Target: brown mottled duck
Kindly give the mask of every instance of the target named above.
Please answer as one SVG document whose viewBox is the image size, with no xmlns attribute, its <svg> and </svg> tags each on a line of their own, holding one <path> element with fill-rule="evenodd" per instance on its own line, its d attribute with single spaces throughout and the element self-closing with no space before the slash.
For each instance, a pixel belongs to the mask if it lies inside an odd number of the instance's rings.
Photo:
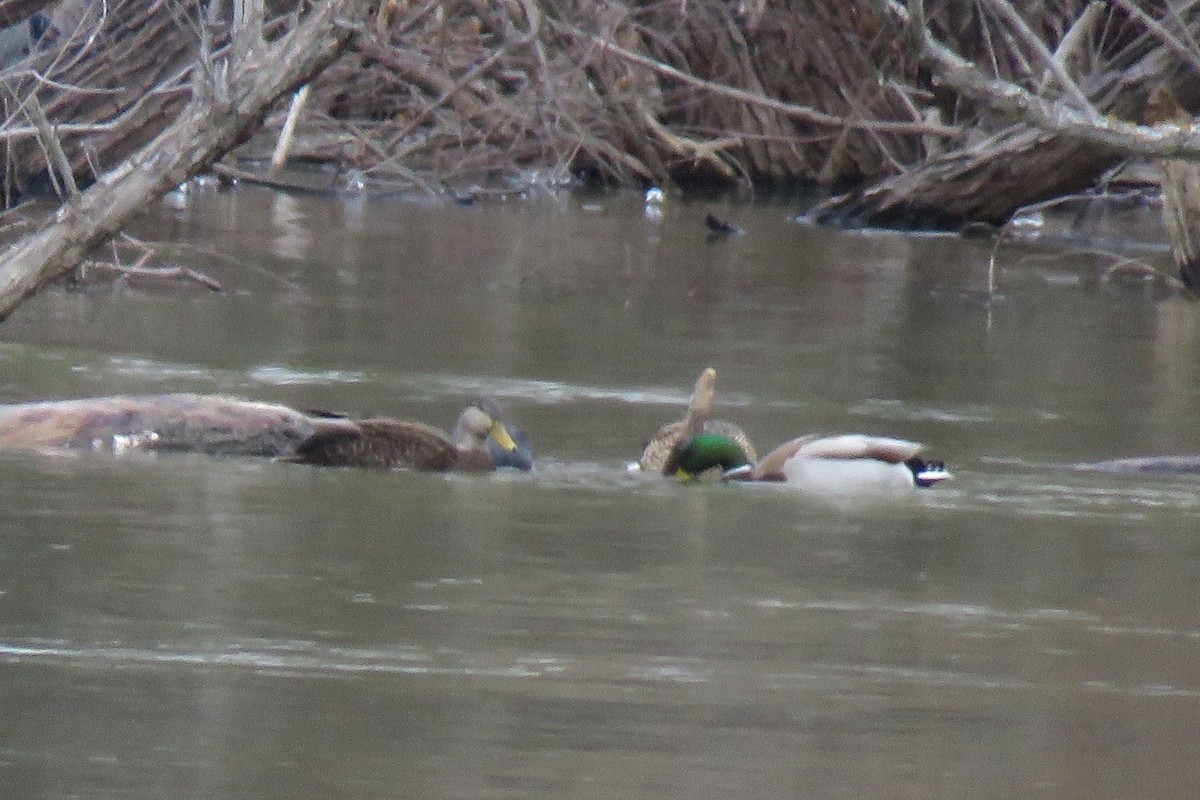
<svg viewBox="0 0 1200 800">
<path fill-rule="evenodd" d="M 384 468 L 404 467 L 421 470 L 482 472 L 495 470 L 498 466 L 516 466 L 527 470 L 530 465 L 519 460 L 520 447 L 509 433 L 495 405 L 482 400 L 463 409 L 451 434 L 421 423 L 382 418 L 363 419 L 346 428 L 332 428 L 318 432 L 299 444 L 293 453 L 283 458 L 287 461 L 325 466 L 346 466 Z"/>
<path fill-rule="evenodd" d="M 682 442 L 702 432 L 717 434 L 730 438 L 745 452 L 751 461 L 756 460 L 756 452 L 746 433 L 738 425 L 720 420 L 711 419 L 712 408 L 715 397 L 716 370 L 709 366 L 703 370 L 698 378 L 684 418 L 662 426 L 645 446 L 637 463 L 639 469 L 646 472 L 663 473 L 673 450 Z"/>
</svg>

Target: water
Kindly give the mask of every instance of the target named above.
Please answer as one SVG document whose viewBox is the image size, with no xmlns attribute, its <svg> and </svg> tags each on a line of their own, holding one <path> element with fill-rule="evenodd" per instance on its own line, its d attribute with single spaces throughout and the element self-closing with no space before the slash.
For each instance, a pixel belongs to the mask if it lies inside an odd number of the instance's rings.
<svg viewBox="0 0 1200 800">
<path fill-rule="evenodd" d="M 989 298 L 987 242 L 811 230 L 791 221 L 789 205 L 713 206 L 668 200 L 662 220 L 644 216 L 639 198 L 598 196 L 455 205 L 279 196 L 250 187 L 223 194 L 204 187 L 149 214 L 134 233 L 177 245 L 163 256 L 209 272 L 228 289 L 218 296 L 190 286 L 38 296 L 0 327 L 0 401 L 122 392 L 209 391 L 445 424 L 479 391 L 495 393 L 539 449 L 534 473 L 476 477 L 324 470 L 246 460 L 0 454 L 0 780 L 10 798 L 746 798 L 1193 797 L 1200 782 L 1193 735 L 1200 718 L 1200 477 L 1075 472 L 1064 464 L 1125 455 L 1200 452 L 1197 305 L 1096 281 L 1100 259 L 1012 245 L 1001 249 Z M 854 430 L 918 438 L 953 465 L 957 480 L 898 504 L 822 504 L 775 486 L 682 486 L 622 471 L 657 425 L 679 416 L 697 372 L 716 366 L 720 415 L 743 425 L 761 449 L 801 432 Z M 748 230 L 745 236 L 708 243 L 700 220 L 710 207 Z M 1133 245 L 1155 226 L 1138 216 L 1117 221 Z M 1160 266 L 1165 254 L 1147 246 L 1133 253 Z"/>
</svg>

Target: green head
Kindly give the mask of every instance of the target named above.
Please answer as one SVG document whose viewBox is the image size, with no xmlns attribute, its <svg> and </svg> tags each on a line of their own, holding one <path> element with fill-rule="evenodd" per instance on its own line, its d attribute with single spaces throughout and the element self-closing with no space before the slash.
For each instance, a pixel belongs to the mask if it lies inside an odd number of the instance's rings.
<svg viewBox="0 0 1200 800">
<path fill-rule="evenodd" d="M 733 439 L 718 434 L 703 432 L 679 443 L 672 452 L 663 470 L 664 474 L 676 476 L 683 480 L 690 480 L 719 469 L 722 477 L 733 477 L 748 471 L 751 465 L 747 455 Z"/>
</svg>

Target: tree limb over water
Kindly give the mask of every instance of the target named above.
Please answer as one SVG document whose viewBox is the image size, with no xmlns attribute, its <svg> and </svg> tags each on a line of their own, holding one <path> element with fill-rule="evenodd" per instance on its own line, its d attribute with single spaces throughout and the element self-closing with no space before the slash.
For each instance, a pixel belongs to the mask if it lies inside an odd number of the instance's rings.
<svg viewBox="0 0 1200 800">
<path fill-rule="evenodd" d="M 260 35 L 261 7 L 255 25 L 253 3 L 240 1 L 234 6 L 252 12 L 233 28 L 233 52 L 214 53 L 206 40 L 201 59 L 202 69 L 191 76 L 191 98 L 164 130 L 113 169 L 100 175 L 86 191 L 71 191 L 53 218 L 6 248 L 0 259 L 0 319 L 46 282 L 74 267 L 83 257 L 114 234 L 134 215 L 174 186 L 203 170 L 237 143 L 257 124 L 273 100 L 304 82 L 334 58 L 352 33 L 347 10 L 363 5 L 352 0 L 328 0 L 318 4 L 295 24 L 268 41 Z"/>
</svg>

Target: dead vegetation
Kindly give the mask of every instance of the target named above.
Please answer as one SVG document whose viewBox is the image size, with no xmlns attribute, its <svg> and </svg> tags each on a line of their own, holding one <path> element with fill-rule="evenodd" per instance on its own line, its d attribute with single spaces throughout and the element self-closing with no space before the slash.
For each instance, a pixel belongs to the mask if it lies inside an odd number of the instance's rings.
<svg viewBox="0 0 1200 800">
<path fill-rule="evenodd" d="M 562 185 L 580 178 L 627 184 L 816 185 L 831 194 L 812 216 L 837 223 L 953 226 L 972 221 L 1002 223 L 1019 207 L 1083 189 L 1128 157 L 1200 159 L 1200 133 L 1174 119 L 1139 125 L 1149 91 L 1163 85 L 1189 110 L 1200 97 L 1200 0 L 1054 0 L 1048 3 L 863 0 L 745 0 L 386 0 L 378 4 L 348 3 L 326 21 L 337 59 L 290 73 L 257 107 L 238 109 L 236 133 L 199 149 L 178 130 L 181 117 L 200 106 L 217 115 L 231 108 L 231 90 L 265 51 L 287 59 L 286 39 L 326 4 L 259 0 L 112 0 L 108 2 L 0 0 L 0 21 L 46 14 L 50 33 L 0 75 L 4 116 L 0 126 L 6 205 L 44 187 L 58 194 L 68 212 L 83 202 L 81 188 L 105 183 L 167 134 L 188 162 L 163 177 L 187 176 L 221 158 L 218 171 L 283 187 L 295 184 L 278 166 L 316 164 L 337 168 L 323 188 L 461 193 Z M 156 179 L 142 191 L 164 191 L 170 185 Z M 82 255 L 90 236 L 65 251 Z"/>
<path fill-rule="evenodd" d="M 1136 125 L 1147 94 L 1157 84 L 1172 86 L 1187 108 L 1200 94 L 1200 52 L 1190 34 L 1200 19 L 1200 2 L 1099 4 L 1073 0 L 1015 6 L 1005 0 L 930 3 L 917 29 L 900 4 L 878 0 L 730 4 L 713 0 L 461 2 L 397 4 L 387 25 L 380 25 L 317 82 L 294 155 L 355 166 L 373 180 L 439 188 L 581 176 L 627 183 L 809 184 L 850 190 L 830 198 L 818 212 L 822 220 L 865 224 L 956 225 L 973 219 L 1002 223 L 1017 207 L 1086 188 L 1129 154 L 1163 155 L 1180 137 Z M 955 57 L 979 67 L 968 82 L 946 65 Z"/>
<path fill-rule="evenodd" d="M 332 164 L 370 184 L 432 191 L 488 184 L 560 183 L 579 176 L 624 183 L 805 183 L 853 189 L 825 206 L 825 216 L 873 222 L 1003 219 L 1017 207 L 1086 186 L 1121 157 L 1134 125 L 1102 138 L 1074 120 L 1136 120 L 1152 84 L 1170 84 L 1188 107 L 1200 93 L 1197 46 L 1189 35 L 1200 15 L 1197 2 L 1100 4 L 1077 0 L 1015 6 L 1007 0 L 929 3 L 916 35 L 904 6 L 883 0 L 751 2 L 712 0 L 429 0 L 389 1 L 372 10 L 345 53 L 313 83 L 286 143 L 294 161 Z M 188 0 L 147 3 L 117 0 L 102 18 L 88 19 L 8 76 L 5 135 L 10 193 L 41 183 L 92 179 L 160 131 L 188 98 L 201 35 L 213 40 L 216 66 L 230 24 L 220 5 Z M 266 160 L 275 152 L 291 103 L 268 108 L 265 133 L 238 153 Z M 975 82 L 956 81 L 948 56 L 979 66 Z M 266 36 L 287 27 L 289 3 L 261 23 Z M 63 142 L 61 157 L 38 131 L 43 115 Z M 1019 91 L 1047 106 L 1038 119 L 1032 103 L 1001 105 Z M 119 61 L 106 57 L 113 48 L 127 55 Z"/>
</svg>

